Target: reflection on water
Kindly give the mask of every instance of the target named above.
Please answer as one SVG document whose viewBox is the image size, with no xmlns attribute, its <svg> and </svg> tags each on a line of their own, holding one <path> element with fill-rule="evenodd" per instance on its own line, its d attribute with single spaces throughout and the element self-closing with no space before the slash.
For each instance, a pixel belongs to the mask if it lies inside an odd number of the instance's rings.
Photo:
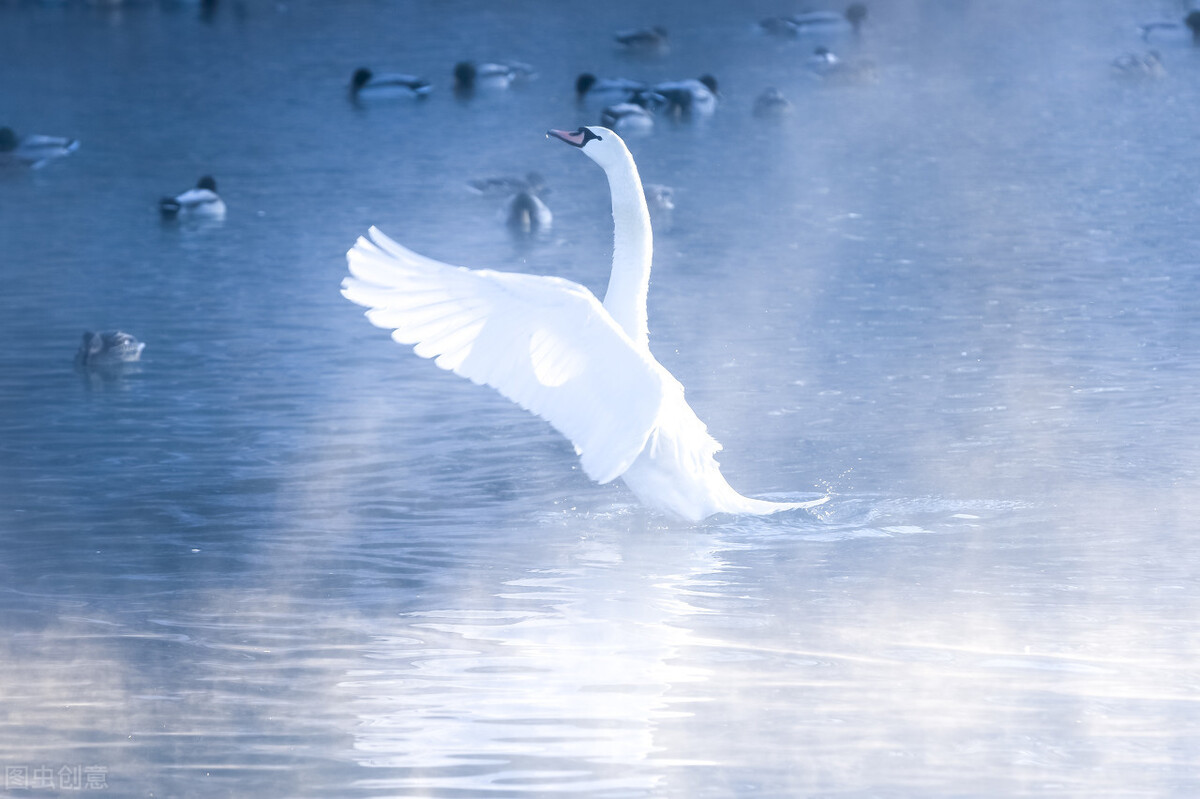
<svg viewBox="0 0 1200 799">
<path fill-rule="evenodd" d="M 238 579 L 218 580 L 201 562 L 222 555 L 180 548 L 176 557 L 194 562 L 157 577 L 146 563 L 124 572 L 41 580 L 43 593 L 7 590 L 6 759 L 16 763 L 103 762 L 117 791 L 263 790 L 294 795 L 450 795 L 478 793 L 710 796 L 750 793 L 765 795 L 927 790 L 937 793 L 1116 795 L 1135 782 L 1150 795 L 1183 795 L 1194 786 L 1196 660 L 1179 638 L 1194 626 L 1197 608 L 1190 566 L 1141 551 L 1125 530 L 1138 516 L 1113 504 L 1074 521 L 1075 541 L 1064 542 L 1053 516 L 1014 509 L 927 502 L 889 512 L 921 524 L 887 526 L 822 542 L 820 522 L 798 530 L 737 527 L 649 536 L 627 512 L 599 520 L 559 513 L 532 527 L 534 541 L 516 528 L 477 538 L 428 536 L 400 542 L 377 536 L 334 545 L 314 535 L 263 539 L 261 552 L 224 553 Z"/>
<path fill-rule="evenodd" d="M 611 541 L 582 540 L 562 568 L 538 569 L 494 587 L 501 589 L 470 609 L 429 609 L 406 615 L 402 625 L 364 650 L 369 667 L 353 670 L 339 687 L 350 692 L 362 721 L 355 743 L 363 764 L 393 770 L 397 779 L 377 778 L 386 787 L 479 790 L 518 786 L 545 791 L 650 791 L 660 781 L 650 766 L 671 763 L 655 739 L 657 730 L 668 719 L 690 716 L 688 685 L 708 679 L 709 670 L 685 663 L 680 651 L 692 644 L 687 619 L 700 611 L 685 600 L 722 566 L 699 540 L 699 550 L 649 546 L 622 553 Z M 685 563 L 661 562 L 662 555 L 684 555 Z"/>
<path fill-rule="evenodd" d="M 766 4 L 664 7 L 658 20 L 625 1 L 595 5 L 318 3 L 122 4 L 0 2 L 5 124 L 80 138 L 80 150 L 39 171 L 0 171 L 0 333 L 0 675 L 0 758 L 13 796 L 17 774 L 54 781 L 90 765 L 117 796 L 563 796 L 629 797 L 1196 796 L 1198 667 L 1196 323 L 1196 52 L 1163 45 L 1164 78 L 1138 85 L 1112 80 L 1111 60 L 1141 48 L 1136 24 L 1177 10 L 1174 3 L 896 3 L 872 6 L 861 39 L 836 46 L 877 66 L 874 82 L 834 86 L 803 69 L 811 43 L 761 38 L 753 23 L 788 10 Z M 347 248 L 371 223 L 441 260 L 563 276 L 603 289 L 612 230 L 602 174 L 543 141 L 544 130 L 596 121 L 573 100 L 580 71 L 657 81 L 715 73 L 724 96 L 704 125 L 665 122 L 631 143 L 645 181 L 670 186 L 675 209 L 657 236 L 650 342 L 719 440 L 729 481 L 748 495 L 834 497 L 814 512 L 678 526 L 640 510 L 620 485 L 594 486 L 580 473 L 570 446 L 539 420 L 395 347 L 337 294 Z M 555 227 L 537 240 L 514 240 L 470 180 L 541 172 Z M 449 90 L 450 66 L 464 58 L 530 61 L 539 75 L 518 90 L 457 100 Z M 76 372 L 70 359 L 84 330 L 126 329 L 148 344 L 138 365 L 110 373 Z M 435 87 L 422 102 L 351 105 L 346 81 L 362 65 L 426 75 Z M 162 224 L 157 198 L 211 172 L 230 210 L 221 224 Z M 672 31 L 669 55 L 631 60 L 611 45 L 610 32 L 653 23 Z M 752 117 L 753 99 L 776 85 L 795 110 L 773 123 Z"/>
</svg>

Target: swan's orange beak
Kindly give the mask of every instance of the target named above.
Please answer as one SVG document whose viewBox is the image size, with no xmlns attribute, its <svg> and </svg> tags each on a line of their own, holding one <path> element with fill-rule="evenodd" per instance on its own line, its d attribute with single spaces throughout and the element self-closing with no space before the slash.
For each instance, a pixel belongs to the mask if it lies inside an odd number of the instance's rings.
<svg viewBox="0 0 1200 799">
<path fill-rule="evenodd" d="M 576 147 L 582 147 L 585 142 L 585 129 L 581 128 L 576 131 L 572 132 L 556 129 L 551 129 L 547 131 L 547 138 L 553 137 L 561 140 Z"/>
</svg>

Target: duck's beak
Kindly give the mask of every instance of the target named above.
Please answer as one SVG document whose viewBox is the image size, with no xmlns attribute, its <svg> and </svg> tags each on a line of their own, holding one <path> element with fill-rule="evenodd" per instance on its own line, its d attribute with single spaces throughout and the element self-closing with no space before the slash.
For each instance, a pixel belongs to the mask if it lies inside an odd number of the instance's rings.
<svg viewBox="0 0 1200 799">
<path fill-rule="evenodd" d="M 546 138 L 556 138 L 576 147 L 582 147 L 585 140 L 584 129 L 581 128 L 576 131 L 572 132 L 556 129 L 551 129 L 547 131 Z"/>
</svg>

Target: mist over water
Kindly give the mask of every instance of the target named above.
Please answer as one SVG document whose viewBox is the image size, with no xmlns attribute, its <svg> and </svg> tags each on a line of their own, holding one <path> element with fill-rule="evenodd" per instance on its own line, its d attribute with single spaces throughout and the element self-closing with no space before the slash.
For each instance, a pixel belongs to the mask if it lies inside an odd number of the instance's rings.
<svg viewBox="0 0 1200 799">
<path fill-rule="evenodd" d="M 0 582 L 0 759 L 10 795 L 71 795 L 70 768 L 88 769 L 115 796 L 913 797 L 1188 797 L 1200 794 L 1197 360 L 1200 48 L 1156 43 L 1166 76 L 1134 81 L 1113 74 L 1117 56 L 1148 51 L 1137 25 L 1184 15 L 1177 2 L 893 2 L 872 4 L 860 38 L 828 42 L 847 62 L 873 65 L 873 80 L 839 84 L 805 69 L 815 41 L 766 38 L 755 23 L 799 9 L 786 3 L 286 2 L 89 4 L 0 1 L 0 126 L 80 139 L 79 151 L 37 170 L 0 168 Z M 592 485 L 565 440 L 537 418 L 399 348 L 338 294 L 347 249 L 372 223 L 415 250 L 451 263 L 563 276 L 603 292 L 613 234 L 603 173 L 543 132 L 597 122 L 598 110 L 576 106 L 573 81 L 581 71 L 654 81 L 715 74 L 723 94 L 716 115 L 627 137 L 644 181 L 674 188 L 674 218 L 657 220 L 650 312 L 651 346 L 720 442 L 723 472 L 741 493 L 778 498 L 832 495 L 815 513 L 681 525 L 643 511 L 621 485 Z M 499 201 L 469 194 L 470 179 L 542 172 L 555 226 L 537 240 L 516 239 L 498 219 Z M 82 331 L 121 328 L 147 343 L 141 363 L 121 371 L 79 372 L 71 363 Z M 538 77 L 506 93 L 455 98 L 450 71 L 462 59 L 527 61 Z M 346 86 L 357 67 L 421 74 L 434 84 L 426 100 L 353 105 Z M 212 173 L 230 210 L 224 222 L 162 224 L 155 204 Z M 631 58 L 612 47 L 612 32 L 656 23 L 671 32 L 669 54 Z M 774 85 L 794 106 L 778 121 L 753 117 L 754 98 Z"/>
</svg>

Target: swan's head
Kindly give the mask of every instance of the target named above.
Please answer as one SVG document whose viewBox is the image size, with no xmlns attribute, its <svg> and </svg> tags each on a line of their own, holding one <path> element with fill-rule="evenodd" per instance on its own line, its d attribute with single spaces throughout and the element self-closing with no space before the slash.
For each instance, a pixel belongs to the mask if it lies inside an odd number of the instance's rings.
<svg viewBox="0 0 1200 799">
<path fill-rule="evenodd" d="M 556 138 L 580 149 L 590 158 L 605 169 L 627 163 L 631 157 L 623 140 L 613 130 L 600 126 L 583 126 L 572 132 L 555 129 L 547 131 L 547 137 Z"/>
</svg>

